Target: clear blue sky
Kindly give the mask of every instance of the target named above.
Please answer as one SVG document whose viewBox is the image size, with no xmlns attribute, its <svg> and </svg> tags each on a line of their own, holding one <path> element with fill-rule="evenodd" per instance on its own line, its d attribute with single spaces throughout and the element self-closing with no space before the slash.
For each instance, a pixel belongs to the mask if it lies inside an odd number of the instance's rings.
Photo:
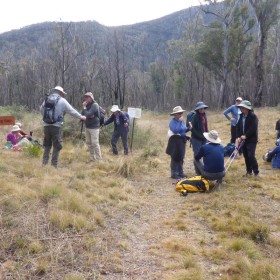
<svg viewBox="0 0 280 280">
<path fill-rule="evenodd" d="M 76 1 L 66 0 L 2 0 L 1 4 L 0 33 L 27 26 L 35 23 L 39 23 L 47 21 L 76 21 L 95 20 L 103 25 L 112 26 L 131 24 L 155 19 L 192 6 L 198 6 L 204 0 L 80 0 Z"/>
</svg>

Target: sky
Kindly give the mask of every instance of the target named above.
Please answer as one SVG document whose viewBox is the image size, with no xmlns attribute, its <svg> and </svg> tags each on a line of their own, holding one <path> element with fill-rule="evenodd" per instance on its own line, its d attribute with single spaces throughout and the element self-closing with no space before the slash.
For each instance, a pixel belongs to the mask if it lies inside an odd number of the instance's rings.
<svg viewBox="0 0 280 280">
<path fill-rule="evenodd" d="M 106 26 L 112 26 L 127 25 L 151 20 L 159 18 L 192 6 L 197 6 L 204 1 L 196 0 L 77 0 L 6 0 L 1 2 L 0 25 L 0 33 L 24 27 L 33 24 L 49 21 L 71 21 L 75 22 L 79 21 L 94 20 Z"/>
</svg>

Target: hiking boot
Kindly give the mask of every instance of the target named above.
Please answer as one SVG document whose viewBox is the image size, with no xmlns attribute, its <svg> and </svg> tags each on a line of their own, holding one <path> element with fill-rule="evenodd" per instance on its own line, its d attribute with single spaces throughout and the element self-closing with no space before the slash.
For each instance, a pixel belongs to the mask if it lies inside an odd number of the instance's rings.
<svg viewBox="0 0 280 280">
<path fill-rule="evenodd" d="M 177 175 L 172 175 L 171 178 L 174 179 L 178 179 L 183 178 L 181 176 Z"/>
<path fill-rule="evenodd" d="M 178 175 L 182 178 L 187 178 L 188 176 L 187 175 L 183 173 L 182 175 Z"/>
<path fill-rule="evenodd" d="M 255 178 L 256 177 L 259 177 L 259 173 L 254 173 Z"/>
<path fill-rule="evenodd" d="M 247 172 L 246 174 L 241 177 L 247 177 L 252 176 L 252 173 Z"/>
</svg>

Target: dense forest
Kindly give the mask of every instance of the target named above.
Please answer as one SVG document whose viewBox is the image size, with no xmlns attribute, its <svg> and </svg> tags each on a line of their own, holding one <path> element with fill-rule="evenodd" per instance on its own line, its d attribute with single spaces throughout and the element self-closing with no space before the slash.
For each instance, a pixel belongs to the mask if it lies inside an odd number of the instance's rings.
<svg viewBox="0 0 280 280">
<path fill-rule="evenodd" d="M 80 108 L 82 94 L 91 90 L 99 104 L 106 107 L 117 103 L 122 109 L 129 106 L 158 111 L 167 111 L 178 104 L 190 110 L 198 100 L 203 100 L 211 109 L 222 108 L 234 102 L 234 97 L 241 96 L 249 100 L 257 107 L 264 106 L 277 106 L 280 101 L 279 87 L 280 83 L 280 67 L 279 0 L 226 0 L 222 2 L 207 0 L 204 5 L 183 10 L 156 20 L 126 26 L 108 27 L 93 21 L 75 23 L 71 22 L 48 22 L 29 26 L 0 34 L 0 106 L 21 105 L 30 110 L 37 110 L 45 95 L 56 85 L 62 86 L 68 93 L 68 101 L 74 106 Z"/>
</svg>

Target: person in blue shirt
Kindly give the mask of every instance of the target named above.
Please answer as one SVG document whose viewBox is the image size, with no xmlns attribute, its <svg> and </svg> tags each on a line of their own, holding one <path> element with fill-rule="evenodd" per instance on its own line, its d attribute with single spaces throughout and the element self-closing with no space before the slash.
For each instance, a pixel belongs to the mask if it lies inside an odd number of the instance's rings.
<svg viewBox="0 0 280 280">
<path fill-rule="evenodd" d="M 183 166 L 186 148 L 186 142 L 188 138 L 185 134 L 192 129 L 191 122 L 187 128 L 183 119 L 183 113 L 184 111 L 181 106 L 176 106 L 170 115 L 174 117 L 170 120 L 169 127 L 168 136 L 169 138 L 166 153 L 171 156 L 171 162 L 170 166 L 171 170 L 171 178 L 178 179 L 186 176 L 183 171 Z"/>
<path fill-rule="evenodd" d="M 208 132 L 202 133 L 208 142 L 202 146 L 197 154 L 194 159 L 194 164 L 195 170 L 197 175 L 200 175 L 206 179 L 211 180 L 217 180 L 221 179 L 225 176 L 224 161 L 224 147 L 220 144 L 222 139 L 220 139 L 217 131 L 211 130 L 208 134 Z"/>
<path fill-rule="evenodd" d="M 276 147 L 272 150 L 267 153 L 267 157 L 271 159 L 272 159 L 272 168 L 280 168 L 280 138 L 278 138 L 276 142 Z"/>
<path fill-rule="evenodd" d="M 237 129 L 236 125 L 237 125 L 239 119 L 239 115 L 241 112 L 237 105 L 239 105 L 242 101 L 243 100 L 241 97 L 237 97 L 234 105 L 232 105 L 226 109 L 223 113 L 226 118 L 230 121 L 231 131 L 231 136 L 230 143 L 235 144 L 237 137 Z"/>
</svg>

